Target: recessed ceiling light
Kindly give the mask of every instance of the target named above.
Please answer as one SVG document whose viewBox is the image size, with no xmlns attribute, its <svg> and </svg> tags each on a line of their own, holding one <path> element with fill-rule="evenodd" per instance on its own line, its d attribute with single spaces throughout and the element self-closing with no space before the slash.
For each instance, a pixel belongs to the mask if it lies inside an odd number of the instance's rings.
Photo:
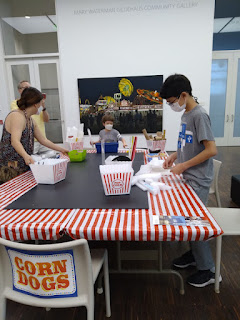
<svg viewBox="0 0 240 320">
<path fill-rule="evenodd" d="M 30 16 L 25 16 L 26 19 L 30 19 Z"/>
</svg>

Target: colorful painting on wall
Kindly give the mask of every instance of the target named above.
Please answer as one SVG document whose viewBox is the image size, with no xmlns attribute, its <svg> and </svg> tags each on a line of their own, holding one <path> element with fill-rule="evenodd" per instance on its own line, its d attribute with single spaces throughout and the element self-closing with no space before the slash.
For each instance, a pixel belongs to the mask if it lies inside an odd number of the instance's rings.
<svg viewBox="0 0 240 320">
<path fill-rule="evenodd" d="M 163 81 L 163 75 L 152 75 L 148 76 L 142 76 L 102 78 L 86 78 L 78 79 L 80 117 L 80 121 L 84 124 L 84 130 L 86 135 L 89 127 L 93 134 L 98 134 L 103 127 L 101 120 L 103 115 L 110 112 L 115 117 L 114 126 L 120 133 L 141 133 L 143 128 L 146 128 L 148 132 L 162 131 L 162 99 L 159 94 Z"/>
</svg>

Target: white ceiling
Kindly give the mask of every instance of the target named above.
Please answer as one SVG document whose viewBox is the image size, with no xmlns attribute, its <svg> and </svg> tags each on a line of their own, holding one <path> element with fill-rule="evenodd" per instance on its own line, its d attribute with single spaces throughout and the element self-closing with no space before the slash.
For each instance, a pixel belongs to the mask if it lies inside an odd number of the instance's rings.
<svg viewBox="0 0 240 320">
<path fill-rule="evenodd" d="M 47 16 L 33 16 L 28 19 L 24 17 L 7 17 L 2 19 L 11 26 L 18 31 L 23 34 L 29 34 L 40 33 L 55 32 L 57 31 L 56 24 L 56 15 L 49 15 L 49 17 L 53 22 L 53 23 L 49 20 Z M 223 33 L 230 32 L 240 32 L 240 17 L 218 18 L 214 19 L 214 33 L 219 33 L 219 32 Z"/>
<path fill-rule="evenodd" d="M 56 26 L 53 25 L 56 24 L 56 16 L 54 15 L 49 15 L 49 17 L 54 23 L 54 24 L 49 20 L 47 16 L 33 16 L 29 18 L 21 17 L 10 17 L 2 18 L 3 20 L 11 26 L 22 34 L 46 33 L 51 32 L 56 32 L 57 30 Z"/>
</svg>

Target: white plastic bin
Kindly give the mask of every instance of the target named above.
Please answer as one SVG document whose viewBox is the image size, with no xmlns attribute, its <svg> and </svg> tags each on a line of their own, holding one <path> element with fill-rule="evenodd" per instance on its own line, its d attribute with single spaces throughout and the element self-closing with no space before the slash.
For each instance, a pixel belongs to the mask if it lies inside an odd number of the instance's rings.
<svg viewBox="0 0 240 320">
<path fill-rule="evenodd" d="M 36 161 L 34 164 L 29 164 L 35 179 L 38 184 L 54 184 L 60 181 L 65 179 L 66 175 L 68 160 L 66 159 L 45 159 L 40 161 Z"/>
<path fill-rule="evenodd" d="M 129 194 L 131 190 L 131 183 L 134 171 L 130 165 L 120 164 L 118 165 L 101 165 L 99 166 L 105 195 L 118 195 Z"/>
<path fill-rule="evenodd" d="M 109 157 L 105 159 L 105 164 L 108 165 L 118 165 L 122 164 L 132 166 L 132 161 L 113 161 L 113 159 L 116 159 L 114 158 L 119 157 L 115 155 L 113 156 L 107 156 Z"/>
</svg>

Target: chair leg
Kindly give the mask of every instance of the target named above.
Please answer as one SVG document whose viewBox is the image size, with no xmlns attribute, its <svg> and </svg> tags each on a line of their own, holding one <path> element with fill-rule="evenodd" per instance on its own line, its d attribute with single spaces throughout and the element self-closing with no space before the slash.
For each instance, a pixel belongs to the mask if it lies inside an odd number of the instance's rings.
<svg viewBox="0 0 240 320">
<path fill-rule="evenodd" d="M 1 296 L 3 297 L 0 297 L 0 320 L 5 320 L 6 318 L 6 301 L 5 297 Z"/>
<path fill-rule="evenodd" d="M 108 255 L 107 251 L 105 251 L 104 258 L 104 263 L 103 267 L 104 275 L 104 281 L 105 293 L 106 311 L 106 317 L 111 317 L 111 312 L 110 297 L 110 293 L 109 278 L 108 261 Z"/>
<path fill-rule="evenodd" d="M 103 288 L 102 283 L 103 283 L 102 279 L 103 281 L 103 275 L 104 277 L 102 270 L 98 276 L 97 287 L 97 292 L 98 294 L 102 294 L 103 292 Z"/>
<path fill-rule="evenodd" d="M 87 320 L 94 320 L 94 305 L 92 306 L 93 305 L 89 305 L 87 308 Z"/>
<path fill-rule="evenodd" d="M 215 193 L 218 207 L 221 207 L 221 202 L 219 194 L 218 189 L 216 189 L 216 193 Z"/>
</svg>

